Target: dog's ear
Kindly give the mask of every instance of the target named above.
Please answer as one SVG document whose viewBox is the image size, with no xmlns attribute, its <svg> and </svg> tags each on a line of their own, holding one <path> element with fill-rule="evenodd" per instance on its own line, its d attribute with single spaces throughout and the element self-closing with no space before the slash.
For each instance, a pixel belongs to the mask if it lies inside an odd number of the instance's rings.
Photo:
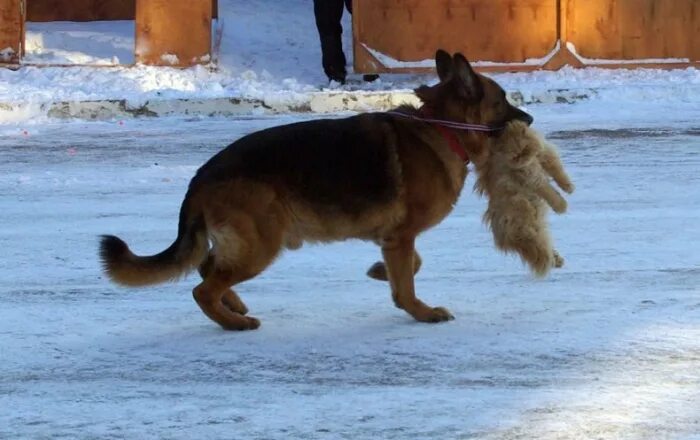
<svg viewBox="0 0 700 440">
<path fill-rule="evenodd" d="M 471 102 L 479 102 L 483 97 L 484 93 L 483 86 L 477 74 L 473 69 L 469 62 L 461 53 L 456 53 L 453 60 L 454 66 L 454 71 L 459 81 L 459 86 L 457 90 L 460 96 Z"/>
<path fill-rule="evenodd" d="M 435 55 L 435 60 L 437 73 L 439 78 L 442 83 L 447 79 L 453 74 L 454 66 L 453 58 L 445 51 L 441 49 L 438 49 Z"/>
</svg>

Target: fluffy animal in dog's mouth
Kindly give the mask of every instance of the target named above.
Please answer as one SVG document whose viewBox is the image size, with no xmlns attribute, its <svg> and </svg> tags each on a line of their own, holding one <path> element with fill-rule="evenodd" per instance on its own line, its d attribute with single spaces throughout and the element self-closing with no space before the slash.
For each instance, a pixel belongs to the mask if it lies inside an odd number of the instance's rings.
<svg viewBox="0 0 700 440">
<path fill-rule="evenodd" d="M 546 219 L 547 205 L 560 215 L 567 211 L 567 202 L 550 182 L 550 177 L 565 192 L 571 194 L 575 188 L 565 170 L 555 147 L 530 127 L 520 121 L 510 121 L 499 136 L 492 138 L 488 153 L 475 163 L 478 175 L 476 186 L 477 192 L 488 197 L 488 206 L 483 218 L 490 227 L 497 247 L 503 252 L 516 252 L 537 276 L 545 276 L 551 268 L 563 266 L 564 260 L 554 248 Z"/>
</svg>

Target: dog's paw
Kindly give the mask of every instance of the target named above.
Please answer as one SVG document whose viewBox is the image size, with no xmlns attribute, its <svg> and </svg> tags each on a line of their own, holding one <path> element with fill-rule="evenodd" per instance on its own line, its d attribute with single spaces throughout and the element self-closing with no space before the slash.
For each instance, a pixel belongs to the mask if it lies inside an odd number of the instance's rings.
<svg viewBox="0 0 700 440">
<path fill-rule="evenodd" d="M 219 323 L 223 329 L 228 330 L 237 331 L 254 330 L 260 327 L 261 323 L 259 319 L 251 317 L 245 316 L 244 321 L 226 322 L 219 322 Z"/>
<path fill-rule="evenodd" d="M 432 308 L 428 308 L 413 316 L 418 321 L 429 323 L 436 323 L 448 321 L 455 319 L 453 315 L 449 312 L 449 310 L 443 307 L 434 307 Z"/>
<path fill-rule="evenodd" d="M 386 268 L 385 263 L 378 261 L 373 264 L 367 271 L 367 276 L 373 279 L 381 281 L 388 281 L 388 274 Z"/>
<path fill-rule="evenodd" d="M 448 309 L 447 309 L 443 307 L 436 307 L 432 310 L 439 319 L 437 322 L 447 321 L 454 320 L 455 318 Z"/>
</svg>

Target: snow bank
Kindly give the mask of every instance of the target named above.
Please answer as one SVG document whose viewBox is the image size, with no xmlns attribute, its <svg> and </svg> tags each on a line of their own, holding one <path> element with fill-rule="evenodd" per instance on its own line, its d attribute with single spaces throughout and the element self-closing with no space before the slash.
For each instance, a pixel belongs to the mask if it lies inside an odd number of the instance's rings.
<svg viewBox="0 0 700 440">
<path fill-rule="evenodd" d="M 340 94 L 351 104 L 354 97 L 366 92 L 386 92 L 406 94 L 421 84 L 435 81 L 434 75 L 384 75 L 372 84 L 354 80 L 352 85 L 329 87 L 321 66 L 321 56 L 311 0 L 290 0 L 283 2 L 268 0 L 235 1 L 223 0 L 219 2 L 220 19 L 215 28 L 223 30 L 217 70 L 201 66 L 185 69 L 147 67 L 95 67 L 41 68 L 28 66 L 15 71 L 0 69 L 0 123 L 19 120 L 30 108 L 48 116 L 40 110 L 82 101 L 126 101 L 133 107 L 149 102 L 173 103 L 183 109 L 182 100 L 202 101 L 235 99 L 264 103 L 263 110 L 271 103 L 283 103 L 292 110 L 308 109 L 312 100 L 316 108 L 338 108 L 333 100 Z M 565 68 L 557 72 L 542 71 L 527 73 L 495 74 L 491 76 L 505 86 L 517 103 L 568 102 L 584 99 L 595 99 L 614 102 L 679 101 L 700 102 L 700 69 L 691 69 L 666 71 L 653 69 L 619 70 Z M 31 63 L 81 63 L 103 65 L 133 62 L 134 22 L 117 21 L 84 23 L 30 23 L 27 30 L 27 61 Z M 346 12 L 343 19 L 345 52 L 352 60 L 350 18 Z M 351 105 L 340 110 L 381 109 L 364 104 L 359 106 Z M 328 92 L 329 101 L 323 105 L 316 92 Z M 432 62 L 427 60 L 418 64 L 429 66 Z M 221 108 L 217 114 L 225 114 Z"/>
</svg>

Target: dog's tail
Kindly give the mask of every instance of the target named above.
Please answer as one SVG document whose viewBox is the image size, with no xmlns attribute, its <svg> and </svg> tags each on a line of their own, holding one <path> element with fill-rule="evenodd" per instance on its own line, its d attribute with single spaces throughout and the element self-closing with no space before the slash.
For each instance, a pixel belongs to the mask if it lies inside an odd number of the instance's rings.
<svg viewBox="0 0 700 440">
<path fill-rule="evenodd" d="M 126 243 L 116 236 L 110 235 L 105 235 L 101 237 L 99 252 L 104 271 L 110 279 L 118 284 L 135 287 L 156 284 L 175 279 L 193 270 L 203 261 L 208 252 L 208 239 L 203 214 L 190 212 L 190 198 L 188 194 L 182 204 L 179 217 L 178 234 L 174 242 L 165 250 L 157 254 L 149 256 L 138 256 L 132 253 Z"/>
</svg>

